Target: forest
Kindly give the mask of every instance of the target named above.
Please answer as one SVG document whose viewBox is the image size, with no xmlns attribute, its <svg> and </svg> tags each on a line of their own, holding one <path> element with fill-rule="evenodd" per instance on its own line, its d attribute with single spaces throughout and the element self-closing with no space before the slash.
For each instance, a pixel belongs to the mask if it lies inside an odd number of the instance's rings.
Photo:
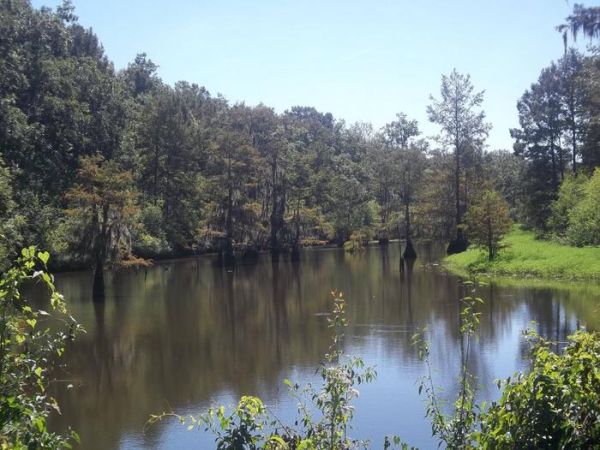
<svg viewBox="0 0 600 450">
<path fill-rule="evenodd" d="M 440 128 L 438 136 L 423 136 L 417 122 L 401 112 L 380 130 L 367 123 L 350 124 L 309 106 L 292 106 L 281 114 L 266 105 L 234 104 L 198 85 L 184 81 L 168 85 L 157 76 L 157 65 L 143 52 L 123 70 L 116 71 L 93 31 L 80 25 L 69 0 L 55 10 L 33 8 L 27 0 L 2 0 L 0 12 L 0 197 L 0 259 L 5 267 L 25 245 L 34 244 L 54 254 L 54 268 L 143 265 L 148 259 L 218 251 L 226 263 L 255 256 L 261 250 L 296 253 L 304 246 L 401 238 L 451 241 L 449 251 L 466 248 L 463 220 L 470 203 L 485 190 L 494 190 L 507 202 L 512 220 L 536 230 L 540 235 L 564 237 L 569 228 L 563 211 L 573 206 L 573 192 L 600 162 L 599 56 L 595 48 L 584 55 L 566 45 L 563 58 L 548 65 L 517 103 L 520 128 L 511 130 L 515 149 L 489 149 L 485 142 L 492 125 L 485 120 L 484 91 L 475 86 L 469 75 L 455 70 L 442 76 L 426 108 L 429 120 Z M 597 244 L 600 234 L 570 239 L 577 244 Z"/>
</svg>

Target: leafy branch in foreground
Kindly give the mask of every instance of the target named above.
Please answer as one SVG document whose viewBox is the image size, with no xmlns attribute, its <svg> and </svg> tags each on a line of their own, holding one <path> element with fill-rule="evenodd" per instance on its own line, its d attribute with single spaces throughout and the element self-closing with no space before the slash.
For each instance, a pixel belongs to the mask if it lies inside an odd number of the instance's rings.
<svg viewBox="0 0 600 450">
<path fill-rule="evenodd" d="M 556 344 L 540 337 L 536 332 L 529 330 L 525 332 L 531 343 L 531 371 L 527 374 L 519 373 L 502 381 L 498 381 L 498 387 L 503 390 L 500 399 L 489 406 L 475 403 L 474 380 L 467 368 L 471 342 L 479 327 L 480 314 L 476 307 L 484 301 L 476 295 L 477 287 L 482 284 L 472 280 L 464 284 L 470 288 L 470 293 L 462 299 L 461 322 L 460 331 L 465 340 L 459 391 L 451 416 L 444 413 L 444 405 L 433 383 L 429 358 L 429 346 L 420 333 L 413 337 L 421 358 L 426 362 L 428 374 L 422 381 L 419 392 L 425 389 L 428 400 L 427 414 L 432 424 L 432 434 L 440 440 L 440 444 L 452 449 L 584 449 L 600 447 L 600 337 L 598 333 L 579 330 L 569 337 L 563 352 L 554 352 L 549 349 Z"/>
<path fill-rule="evenodd" d="M 53 410 L 60 413 L 57 401 L 48 394 L 48 374 L 53 365 L 49 362 L 63 354 L 66 345 L 81 329 L 77 322 L 67 313 L 63 296 L 55 289 L 53 277 L 47 271 L 46 266 L 50 255 L 46 252 L 37 252 L 34 246 L 22 250 L 21 256 L 11 268 L 0 277 L 0 449 L 71 448 L 71 443 L 79 439 L 75 432 L 63 435 L 47 431 L 47 419 Z M 35 308 L 22 296 L 21 289 L 24 283 L 40 282 L 50 294 L 49 312 Z"/>
<path fill-rule="evenodd" d="M 470 354 L 471 344 L 479 327 L 481 313 L 477 310 L 477 306 L 483 303 L 483 299 L 477 296 L 477 289 L 482 283 L 475 281 L 465 281 L 464 285 L 470 293 L 461 299 L 460 326 L 460 332 L 465 342 L 461 356 L 461 372 L 459 380 L 459 391 L 451 415 L 447 415 L 444 411 L 446 406 L 436 390 L 432 374 L 429 344 L 424 338 L 423 333 L 418 333 L 413 336 L 413 343 L 416 347 L 420 358 L 425 362 L 427 369 L 427 374 L 421 381 L 419 388 L 419 394 L 424 390 L 428 401 L 426 415 L 431 420 L 432 434 L 438 438 L 449 448 L 467 448 L 477 421 L 477 410 L 479 406 L 475 404 L 475 396 L 473 375 L 468 371 L 468 363 Z"/>
</svg>

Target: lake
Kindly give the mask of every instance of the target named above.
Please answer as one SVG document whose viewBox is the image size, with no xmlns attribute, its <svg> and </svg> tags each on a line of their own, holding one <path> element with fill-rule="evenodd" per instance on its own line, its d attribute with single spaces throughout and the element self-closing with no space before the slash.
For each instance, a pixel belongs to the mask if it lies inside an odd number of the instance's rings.
<svg viewBox="0 0 600 450">
<path fill-rule="evenodd" d="M 387 248 L 371 247 L 354 256 L 337 249 L 306 250 L 297 264 L 282 257 L 277 264 L 266 254 L 256 263 L 241 265 L 230 271 L 217 266 L 211 256 L 158 263 L 147 271 L 117 273 L 108 279 L 105 303 L 91 301 L 91 273 L 65 273 L 57 276 L 57 283 L 73 314 L 87 330 L 66 353 L 67 370 L 60 373 L 53 389 L 63 413 L 51 423 L 56 430 L 70 425 L 81 435 L 83 449 L 214 449 L 213 438 L 187 429 L 173 420 L 145 427 L 149 415 L 172 410 L 181 414 L 202 412 L 214 404 L 234 405 L 241 395 L 257 395 L 284 421 L 293 419 L 297 407 L 282 381 L 287 378 L 299 383 L 318 382 L 314 372 L 331 342 L 326 318 L 331 305 L 331 289 L 344 291 L 350 325 L 343 344 L 347 354 L 360 356 L 379 373 L 373 384 L 361 385 L 352 437 L 372 440 L 373 448 L 381 448 L 385 434 L 397 434 L 407 443 L 423 448 L 436 448 L 425 412 L 425 399 L 417 394 L 419 380 L 426 372 L 411 343 L 413 333 L 426 325 L 431 348 L 435 383 L 443 389 L 443 396 L 454 397 L 464 343 L 459 332 L 460 297 L 466 293 L 458 278 L 446 273 L 438 264 L 445 248 L 436 244 L 417 245 L 418 258 L 413 266 L 399 272 L 400 244 L 392 242 Z M 543 335 L 561 341 L 579 326 L 599 328 L 600 288 L 596 285 L 521 283 L 518 287 L 490 284 L 479 291 L 484 300 L 479 337 L 473 345 L 469 367 L 478 379 L 478 398 L 494 399 L 499 396 L 494 380 L 526 368 L 528 347 L 521 333 L 535 321 L 534 327 Z"/>
</svg>

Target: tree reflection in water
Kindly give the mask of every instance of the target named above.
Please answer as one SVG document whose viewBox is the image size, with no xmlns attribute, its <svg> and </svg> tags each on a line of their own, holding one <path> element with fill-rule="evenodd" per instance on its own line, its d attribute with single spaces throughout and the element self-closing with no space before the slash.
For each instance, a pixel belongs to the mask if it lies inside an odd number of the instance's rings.
<svg viewBox="0 0 600 450">
<path fill-rule="evenodd" d="M 69 303 L 70 311 L 88 329 L 67 352 L 67 372 L 56 377 L 73 383 L 73 389 L 66 389 L 67 382 L 56 383 L 55 391 L 63 412 L 51 425 L 60 429 L 70 424 L 80 433 L 84 449 L 99 449 L 147 447 L 181 448 L 210 446 L 212 440 L 165 422 L 143 430 L 149 415 L 173 408 L 176 412 L 201 411 L 214 402 L 230 404 L 244 394 L 259 395 L 283 418 L 291 418 L 296 408 L 283 387 L 282 380 L 289 377 L 300 383 L 314 379 L 314 371 L 329 345 L 330 337 L 324 315 L 329 309 L 329 290 L 339 289 L 344 291 L 351 325 L 345 338 L 346 353 L 361 355 L 369 365 L 377 365 L 378 380 L 364 388 L 358 401 L 354 435 L 381 443 L 385 433 L 396 433 L 415 446 L 430 447 L 430 430 L 415 384 L 423 369 L 410 342 L 416 327 L 428 326 L 437 382 L 446 388 L 445 395 L 452 399 L 460 365 L 459 299 L 461 295 L 459 280 L 430 264 L 443 255 L 444 247 L 428 243 L 417 248 L 420 259 L 404 262 L 405 270 L 399 271 L 400 247 L 393 243 L 386 247 L 371 247 L 353 256 L 336 249 L 304 251 L 299 262 L 292 262 L 284 255 L 274 262 L 268 257 L 229 270 L 213 265 L 210 257 L 162 263 L 145 272 L 120 273 L 107 280 L 107 294 L 104 303 L 93 303 L 89 297 L 91 277 L 83 273 L 61 274 L 56 282 Z M 498 395 L 492 381 L 524 367 L 525 348 L 519 333 L 534 319 L 541 334 L 561 341 L 581 323 L 597 328 L 598 289 L 569 287 L 544 288 L 528 287 L 509 288 L 490 284 L 481 293 L 486 301 L 482 308 L 480 338 L 474 345 L 468 367 L 478 377 L 482 399 Z"/>
</svg>

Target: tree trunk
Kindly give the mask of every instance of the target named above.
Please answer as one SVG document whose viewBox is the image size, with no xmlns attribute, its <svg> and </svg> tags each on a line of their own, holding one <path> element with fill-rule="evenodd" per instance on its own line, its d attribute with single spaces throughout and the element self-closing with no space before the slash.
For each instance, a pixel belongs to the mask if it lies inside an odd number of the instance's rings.
<svg viewBox="0 0 600 450">
<path fill-rule="evenodd" d="M 233 248 L 233 191 L 231 177 L 231 157 L 228 162 L 228 190 L 227 209 L 226 230 L 225 247 L 223 259 L 224 266 L 231 266 L 235 264 L 235 258 Z"/>
<path fill-rule="evenodd" d="M 295 220 L 295 231 L 294 242 L 291 253 L 291 261 L 299 261 L 300 259 L 300 210 L 300 201 L 297 199 L 294 222 Z"/>
<path fill-rule="evenodd" d="M 455 225 L 455 238 L 448 244 L 447 253 L 450 254 L 459 253 L 465 251 L 468 245 L 461 228 L 462 218 L 460 203 L 460 157 L 461 153 L 460 146 L 460 137 L 458 129 L 457 129 L 454 136 L 455 154 L 455 206 L 456 210 Z M 455 121 L 458 122 L 458 115 L 457 111 Z"/>
<path fill-rule="evenodd" d="M 460 203 L 460 146 L 458 134 L 455 139 L 455 186 L 456 194 L 455 199 L 456 205 L 456 234 L 455 239 L 451 240 L 447 249 L 447 253 L 450 254 L 460 253 L 466 250 L 468 244 L 461 228 L 462 218 Z"/>
<path fill-rule="evenodd" d="M 552 134 L 551 139 L 551 146 L 550 144 L 551 150 L 551 155 L 552 173 L 552 177 L 553 187 L 556 192 L 558 189 L 558 176 L 556 164 L 556 157 L 555 146 L 554 137 Z"/>
<path fill-rule="evenodd" d="M 488 241 L 489 261 L 492 261 L 494 257 L 493 233 L 492 229 L 491 220 L 488 216 L 487 224 L 488 232 Z M 487 213 L 491 215 L 491 212 Z"/>
<path fill-rule="evenodd" d="M 468 246 L 468 242 L 461 228 L 458 228 L 456 238 L 450 241 L 447 250 L 447 254 L 454 254 L 464 252 Z"/>
<path fill-rule="evenodd" d="M 572 171 L 575 175 L 577 172 L 577 165 L 576 161 L 577 155 L 577 142 L 576 119 L 575 102 L 574 98 L 573 85 L 571 84 L 569 100 L 570 118 L 572 146 Z M 573 80 L 570 81 L 573 83 Z"/>
<path fill-rule="evenodd" d="M 273 255 L 277 254 L 279 253 L 278 230 L 279 226 L 278 213 L 279 206 L 278 202 L 277 175 L 277 159 L 274 159 L 271 165 L 272 202 L 270 222 L 270 241 L 271 251 Z"/>
</svg>

